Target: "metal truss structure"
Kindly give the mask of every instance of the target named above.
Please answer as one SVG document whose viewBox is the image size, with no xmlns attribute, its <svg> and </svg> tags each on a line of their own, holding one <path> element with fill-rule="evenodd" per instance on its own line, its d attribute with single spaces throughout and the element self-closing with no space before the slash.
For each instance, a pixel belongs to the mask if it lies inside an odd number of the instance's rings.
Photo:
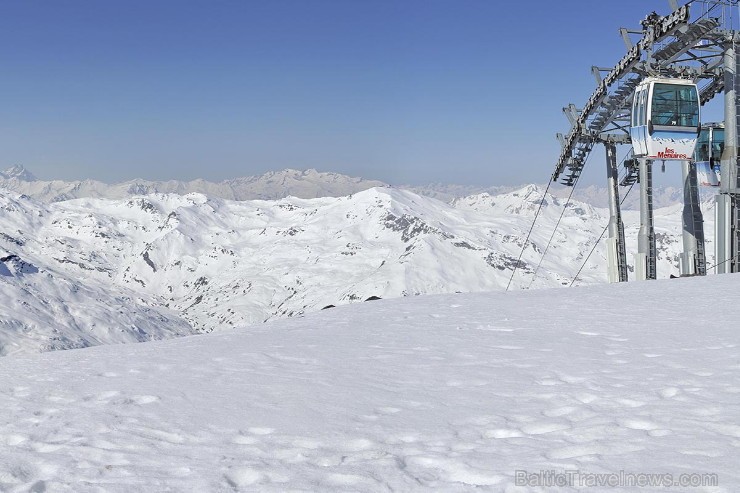
<svg viewBox="0 0 740 493">
<path fill-rule="evenodd" d="M 608 251 L 610 282 L 627 280 L 626 257 L 614 157 L 616 145 L 632 143 L 629 135 L 632 103 L 635 90 L 645 78 L 658 76 L 687 78 L 697 82 L 702 106 L 722 92 L 725 98 L 725 120 L 728 127 L 725 149 L 722 159 L 722 187 L 717 202 L 717 272 L 740 272 L 740 193 L 737 150 L 738 120 L 739 111 L 735 95 L 740 86 L 740 77 L 735 77 L 735 69 L 740 66 L 740 59 L 735 48 L 740 38 L 733 25 L 733 11 L 740 22 L 739 0 L 692 0 L 680 7 L 677 0 L 668 0 L 672 12 L 664 17 L 652 12 L 643 19 L 639 30 L 620 29 L 628 53 L 612 68 L 592 67 L 598 85 L 583 107 L 570 104 L 562 109 L 571 124 L 569 133 L 556 135 L 562 147 L 551 181 L 574 187 L 582 172 L 587 159 L 596 144 L 605 144 L 607 151 L 607 176 L 609 180 L 610 217 Z M 652 213 L 652 162 L 627 156 L 625 160 L 625 173 L 619 184 L 623 186 L 641 183 L 641 227 L 636 265 L 637 277 L 643 279 L 655 279 L 655 242 Z M 681 275 L 701 275 L 706 273 L 704 247 L 703 220 L 699 209 L 695 165 L 687 161 L 684 167 L 684 253 L 681 258 Z"/>
</svg>

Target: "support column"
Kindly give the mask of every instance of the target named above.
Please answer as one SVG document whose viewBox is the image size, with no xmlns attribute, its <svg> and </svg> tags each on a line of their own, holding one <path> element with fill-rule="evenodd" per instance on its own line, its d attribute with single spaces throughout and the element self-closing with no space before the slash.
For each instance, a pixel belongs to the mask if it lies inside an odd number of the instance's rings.
<svg viewBox="0 0 740 493">
<path fill-rule="evenodd" d="M 738 54 L 735 49 L 735 44 L 731 38 L 726 42 L 724 56 L 725 84 L 725 145 L 721 160 L 721 181 L 720 192 L 716 199 L 715 250 L 716 256 L 715 260 L 717 273 L 729 273 L 740 272 L 740 262 L 738 258 L 740 251 L 740 241 L 738 223 L 740 219 L 740 188 L 738 181 L 740 163 L 738 161 L 738 118 L 739 114 L 737 94 L 740 78 L 736 77 L 738 62 Z"/>
<path fill-rule="evenodd" d="M 716 196 L 715 211 L 715 273 L 719 274 L 732 273 L 731 264 L 728 260 L 732 258 L 731 236 L 731 232 L 732 204 L 731 195 L 724 193 L 720 193 Z M 726 165 L 723 162 L 722 166 Z"/>
<path fill-rule="evenodd" d="M 683 252 L 680 258 L 680 268 L 681 276 L 706 275 L 706 270 L 703 219 L 699 201 L 697 172 L 695 161 L 683 161 L 682 165 L 684 189 L 683 190 L 684 204 L 682 220 L 683 226 Z"/>
<path fill-rule="evenodd" d="M 607 251 L 608 271 L 607 269 L 609 283 L 620 282 L 625 282 L 628 280 L 624 228 L 621 216 L 620 203 L 618 185 L 618 172 L 616 154 L 616 144 L 609 142 L 605 142 L 608 186 L 610 218 L 608 228 Z"/>
<path fill-rule="evenodd" d="M 652 162 L 644 158 L 639 158 L 640 202 L 640 228 L 638 236 L 638 252 L 635 259 L 636 276 L 638 280 L 652 280 L 657 278 L 656 259 L 656 242 L 654 230 L 652 192 Z"/>
</svg>

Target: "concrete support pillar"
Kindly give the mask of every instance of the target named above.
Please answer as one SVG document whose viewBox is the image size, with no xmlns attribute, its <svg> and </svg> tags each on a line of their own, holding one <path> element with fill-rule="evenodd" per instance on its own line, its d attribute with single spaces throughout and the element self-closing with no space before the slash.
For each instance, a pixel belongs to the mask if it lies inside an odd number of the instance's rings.
<svg viewBox="0 0 740 493">
<path fill-rule="evenodd" d="M 625 282 L 628 280 L 626 256 L 626 248 L 624 234 L 624 228 L 621 216 L 620 203 L 618 185 L 618 174 L 616 154 L 616 144 L 609 142 L 605 143 L 608 185 L 610 217 L 608 227 L 607 254 L 608 270 L 607 268 L 608 280 L 610 283 L 619 282 Z"/>
<path fill-rule="evenodd" d="M 715 249 L 716 256 L 715 260 L 717 273 L 731 273 L 740 272 L 740 240 L 738 224 L 740 220 L 740 185 L 738 181 L 740 164 L 738 160 L 738 139 L 739 115 L 737 93 L 740 80 L 736 75 L 738 64 L 738 53 L 736 52 L 734 39 L 728 39 L 725 45 L 724 59 L 725 83 L 724 93 L 725 111 L 725 145 L 721 160 L 721 177 L 720 192 L 716 198 Z"/>
<path fill-rule="evenodd" d="M 684 204 L 682 220 L 683 242 L 683 252 L 680 258 L 680 271 L 682 276 L 706 275 L 706 265 L 704 245 L 704 237 L 703 218 L 699 201 L 697 172 L 695 161 L 683 161 L 682 165 L 684 193 Z"/>
<path fill-rule="evenodd" d="M 657 278 L 656 259 L 656 242 L 654 228 L 653 201 L 652 200 L 652 162 L 643 158 L 639 158 L 640 202 L 640 228 L 638 236 L 638 252 L 635 258 L 635 262 L 636 276 L 638 280 L 653 280 Z"/>
</svg>

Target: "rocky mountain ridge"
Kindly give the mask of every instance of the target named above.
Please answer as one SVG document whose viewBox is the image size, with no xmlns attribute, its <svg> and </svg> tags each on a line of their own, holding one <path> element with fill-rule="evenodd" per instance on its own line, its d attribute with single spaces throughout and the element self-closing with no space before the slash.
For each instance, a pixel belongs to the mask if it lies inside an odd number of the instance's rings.
<svg viewBox="0 0 740 493">
<path fill-rule="evenodd" d="M 568 286 L 603 231 L 607 211 L 572 200 L 559 220 L 566 201 L 549 194 L 529 242 L 521 249 L 544 190 L 529 186 L 503 195 L 480 194 L 459 199 L 450 204 L 399 189 L 374 188 L 343 197 L 332 198 L 232 201 L 199 194 L 151 194 L 118 200 L 87 198 L 45 204 L 10 191 L 0 194 L 0 293 L 10 302 L 0 307 L 5 330 L 0 332 L 0 354 L 144 340 L 243 326 L 367 299 L 506 289 L 520 253 L 521 261 L 512 282 L 512 289 Z M 677 273 L 681 210 L 677 206 L 656 210 L 660 276 Z M 577 283 L 605 283 L 605 253 L 602 245 L 586 263 Z M 634 247 L 638 223 L 635 211 L 625 212 L 628 249 Z M 546 257 L 541 256 L 553 236 Z"/>
</svg>

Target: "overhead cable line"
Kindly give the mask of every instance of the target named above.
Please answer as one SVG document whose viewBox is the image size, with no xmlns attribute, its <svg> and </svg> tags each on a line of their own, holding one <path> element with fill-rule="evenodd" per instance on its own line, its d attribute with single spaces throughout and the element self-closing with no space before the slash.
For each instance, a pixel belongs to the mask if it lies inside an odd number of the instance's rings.
<svg viewBox="0 0 740 493">
<path fill-rule="evenodd" d="M 537 273 L 550 247 L 559 226 L 570 203 L 576 187 L 580 178 L 580 174 L 574 181 L 569 195 L 551 236 L 543 253 L 539 263 L 534 272 L 532 280 L 527 289 L 531 288 L 537 277 Z M 628 155 L 626 155 L 621 159 L 620 165 L 623 165 Z M 598 241 L 602 239 L 604 233 L 603 231 Z M 624 198 L 626 199 L 626 194 Z"/>
<path fill-rule="evenodd" d="M 553 182 L 552 176 L 543 194 L 528 233 L 524 242 L 518 258 L 511 275 L 505 291 L 509 290 L 511 284 L 515 274 L 520 264 L 522 256 L 527 245 L 533 229 L 541 211 L 548 192 Z"/>
<path fill-rule="evenodd" d="M 593 247 L 572 280 L 569 285 L 571 288 L 575 282 L 588 261 L 592 255 L 608 229 L 610 223 L 607 223 L 603 230 L 601 234 L 595 243 Z M 620 206 L 624 203 L 632 190 L 634 186 L 633 182 L 623 198 L 620 202 Z"/>
<path fill-rule="evenodd" d="M 740 254 L 737 255 L 729 258 L 721 262 L 715 264 L 709 267 L 707 267 L 707 271 L 716 267 L 723 265 L 740 257 Z"/>
<path fill-rule="evenodd" d="M 527 288 L 528 290 L 532 286 L 537 277 L 537 274 L 542 263 L 548 251 L 552 241 L 562 220 L 567 209 L 570 203 L 578 182 L 580 178 L 579 174 L 575 179 L 569 195 L 558 220 L 556 224 L 545 248 L 538 264 L 533 274 L 533 278 Z"/>
</svg>

